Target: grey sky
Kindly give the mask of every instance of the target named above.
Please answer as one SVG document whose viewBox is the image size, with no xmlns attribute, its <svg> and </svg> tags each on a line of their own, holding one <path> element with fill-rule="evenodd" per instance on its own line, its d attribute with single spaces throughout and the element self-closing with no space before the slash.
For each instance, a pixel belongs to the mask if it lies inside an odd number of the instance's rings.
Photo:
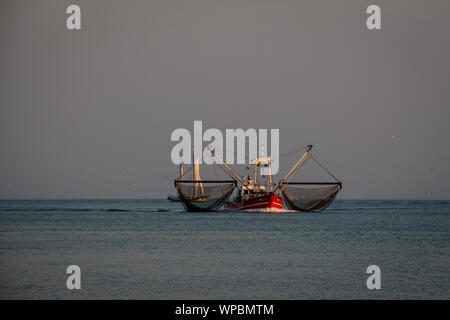
<svg viewBox="0 0 450 320">
<path fill-rule="evenodd" d="M 165 197 L 170 190 L 177 168 L 170 162 L 171 130 L 183 127 L 192 130 L 194 120 L 203 120 L 204 128 L 280 128 L 280 153 L 308 144 L 314 144 L 317 157 L 342 179 L 345 186 L 340 198 L 424 198 L 424 192 L 432 192 L 431 198 L 450 199 L 450 125 L 450 1 L 372 1 L 222 0 L 78 1 L 36 1 L 8 0 L 0 3 L 0 198 L 102 198 Z M 82 9 L 82 31 L 66 30 L 66 6 L 77 3 Z M 382 11 L 382 30 L 370 32 L 365 25 L 368 4 L 379 4 Z M 296 158 L 281 158 L 281 173 L 285 172 Z"/>
</svg>

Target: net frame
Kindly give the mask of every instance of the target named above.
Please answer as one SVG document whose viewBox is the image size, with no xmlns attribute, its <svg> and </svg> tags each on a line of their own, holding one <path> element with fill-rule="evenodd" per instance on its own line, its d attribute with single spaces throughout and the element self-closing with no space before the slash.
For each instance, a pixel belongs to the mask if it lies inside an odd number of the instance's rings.
<svg viewBox="0 0 450 320">
<path fill-rule="evenodd" d="M 231 195 L 237 187 L 237 180 L 191 180 L 175 179 L 174 183 L 180 199 L 186 211 L 191 212 L 203 212 L 212 211 L 220 207 Z M 199 184 L 233 184 L 233 187 L 229 190 L 223 193 L 221 197 L 207 206 L 205 207 L 201 207 L 195 204 L 193 200 L 186 196 L 182 189 L 182 184 L 192 184 L 190 185 Z"/>
<path fill-rule="evenodd" d="M 282 188 L 282 194 L 286 204 L 289 209 L 304 212 L 319 212 L 329 207 L 334 200 L 338 193 L 342 188 L 342 184 L 339 180 L 338 182 L 286 182 L 280 183 L 280 186 L 295 185 L 335 185 L 340 187 L 336 191 L 318 203 L 307 209 L 299 207 L 289 196 L 286 191 L 286 188 Z M 302 188 L 297 188 L 300 189 Z"/>
</svg>

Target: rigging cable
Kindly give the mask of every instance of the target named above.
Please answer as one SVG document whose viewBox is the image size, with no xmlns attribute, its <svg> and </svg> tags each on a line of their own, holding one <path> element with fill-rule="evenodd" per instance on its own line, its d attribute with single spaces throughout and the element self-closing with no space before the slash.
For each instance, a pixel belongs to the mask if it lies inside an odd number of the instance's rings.
<svg viewBox="0 0 450 320">
<path fill-rule="evenodd" d="M 323 169 L 338 182 L 340 182 L 340 180 L 324 166 L 311 154 L 310 158 L 311 158 Z"/>
</svg>

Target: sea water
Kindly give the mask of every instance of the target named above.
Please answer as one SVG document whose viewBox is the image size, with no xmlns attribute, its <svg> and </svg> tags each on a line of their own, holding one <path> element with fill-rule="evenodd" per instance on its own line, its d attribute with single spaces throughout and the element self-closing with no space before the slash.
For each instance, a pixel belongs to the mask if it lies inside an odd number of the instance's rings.
<svg viewBox="0 0 450 320">
<path fill-rule="evenodd" d="M 0 200 L 0 299 L 450 299 L 450 201 L 335 201 L 329 209 L 319 213 L 282 212 L 274 213 L 242 212 L 213 212 L 199 213 L 185 212 L 180 204 L 161 200 Z M 78 265 L 81 270 L 81 289 L 69 290 L 66 285 L 67 277 L 66 270 L 69 265 Z M 381 290 L 369 290 L 366 285 L 367 269 L 371 265 L 378 265 L 381 271 Z"/>
</svg>

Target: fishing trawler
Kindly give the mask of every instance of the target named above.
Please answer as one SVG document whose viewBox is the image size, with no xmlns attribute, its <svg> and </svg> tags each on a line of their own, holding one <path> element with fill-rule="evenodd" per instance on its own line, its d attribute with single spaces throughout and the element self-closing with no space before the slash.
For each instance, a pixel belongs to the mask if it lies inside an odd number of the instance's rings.
<svg viewBox="0 0 450 320">
<path fill-rule="evenodd" d="M 252 165 L 247 165 L 247 176 L 243 177 L 241 186 L 238 188 L 238 192 L 235 198 L 231 201 L 224 203 L 224 209 L 233 211 L 240 210 L 265 209 L 281 209 L 283 201 L 282 197 L 273 193 L 273 189 L 276 185 L 272 184 L 271 174 L 270 170 L 271 166 L 271 159 L 264 157 L 254 159 Z M 268 172 L 267 178 L 262 177 L 259 179 L 258 174 L 260 167 L 267 168 Z M 250 178 L 250 172 L 253 165 L 253 178 Z"/>
<path fill-rule="evenodd" d="M 193 173 L 193 180 L 186 180 L 183 173 L 174 181 L 180 200 L 187 211 L 209 211 L 217 209 L 223 206 L 226 211 L 245 211 L 250 210 L 275 211 L 282 208 L 284 199 L 287 208 L 295 211 L 312 212 L 317 212 L 325 209 L 331 204 L 342 187 L 342 183 L 311 154 L 313 146 L 309 145 L 304 153 L 281 181 L 277 184 L 272 183 L 271 165 L 272 159 L 263 156 L 252 160 L 247 166 L 247 176 L 241 176 L 211 149 L 211 155 L 219 161 L 215 162 L 233 179 L 229 180 L 204 180 L 200 179 L 198 160 L 194 162 L 192 167 Z M 289 181 L 308 160 L 313 160 L 336 181 L 330 182 L 291 182 Z M 249 174 L 252 168 L 253 177 Z M 236 195 L 230 199 L 233 194 Z"/>
</svg>

